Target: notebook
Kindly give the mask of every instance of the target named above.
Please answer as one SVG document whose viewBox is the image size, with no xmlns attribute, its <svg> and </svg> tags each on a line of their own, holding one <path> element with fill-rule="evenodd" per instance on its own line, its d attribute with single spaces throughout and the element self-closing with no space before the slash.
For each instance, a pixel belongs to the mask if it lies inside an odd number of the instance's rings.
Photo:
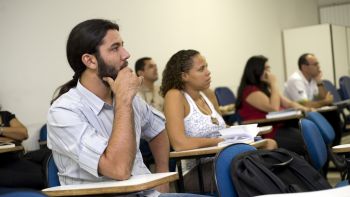
<svg viewBox="0 0 350 197">
<path fill-rule="evenodd" d="M 301 110 L 291 109 L 285 109 L 287 110 L 283 110 L 274 112 L 270 112 L 266 115 L 266 119 L 280 118 L 287 117 L 295 115 L 302 115 L 302 111 Z"/>
</svg>

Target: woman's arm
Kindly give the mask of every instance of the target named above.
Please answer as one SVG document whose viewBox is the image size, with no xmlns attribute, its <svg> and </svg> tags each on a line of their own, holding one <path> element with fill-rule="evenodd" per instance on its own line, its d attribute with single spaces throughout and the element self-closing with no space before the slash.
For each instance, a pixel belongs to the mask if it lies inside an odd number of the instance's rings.
<svg viewBox="0 0 350 197">
<path fill-rule="evenodd" d="M 275 95 L 270 97 L 270 98 L 264 93 L 261 91 L 257 91 L 253 92 L 247 96 L 246 101 L 248 103 L 254 107 L 260 110 L 265 112 L 278 111 L 280 108 L 280 100 L 279 93 L 274 93 Z"/>
<path fill-rule="evenodd" d="M 281 96 L 281 105 L 285 108 L 290 108 L 299 109 L 306 112 L 311 110 L 311 109 L 300 104 L 296 102 L 294 102 L 283 96 Z"/>
<path fill-rule="evenodd" d="M 258 109 L 265 112 L 278 111 L 279 111 L 281 103 L 280 94 L 278 90 L 276 77 L 270 72 L 265 72 L 265 76 L 264 81 L 268 83 L 270 86 L 271 95 L 269 97 L 264 93 L 261 91 L 257 91 L 253 92 L 247 96 L 246 100 L 249 104 Z"/>
<path fill-rule="evenodd" d="M 199 148 L 204 147 L 216 146 L 220 142 L 224 140 L 221 138 L 200 138 L 190 137 L 185 135 L 184 120 L 186 115 L 185 110 L 186 100 L 183 94 L 178 90 L 173 89 L 169 90 L 165 96 L 164 108 L 164 112 L 166 119 L 166 130 L 167 130 L 171 146 L 177 151 L 187 150 Z"/>
<path fill-rule="evenodd" d="M 28 134 L 27 129 L 17 118 L 14 118 L 10 120 L 10 126 L 8 127 L 1 127 L 0 132 L 1 130 L 1 136 L 2 136 L 14 139 L 15 140 L 20 140 L 20 141 L 24 140 L 28 138 Z"/>
</svg>

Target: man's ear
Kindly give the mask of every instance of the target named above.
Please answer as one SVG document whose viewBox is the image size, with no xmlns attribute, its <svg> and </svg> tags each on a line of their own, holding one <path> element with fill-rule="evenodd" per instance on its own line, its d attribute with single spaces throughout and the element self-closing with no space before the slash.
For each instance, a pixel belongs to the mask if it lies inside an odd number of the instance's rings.
<svg viewBox="0 0 350 197">
<path fill-rule="evenodd" d="M 144 72 L 143 70 L 138 70 L 136 74 L 138 75 L 136 76 L 143 76 Z"/>
<path fill-rule="evenodd" d="M 97 60 L 95 56 L 87 53 L 86 53 L 82 55 L 82 59 L 81 59 L 84 64 L 85 64 L 87 68 L 93 69 L 97 69 Z"/>
</svg>

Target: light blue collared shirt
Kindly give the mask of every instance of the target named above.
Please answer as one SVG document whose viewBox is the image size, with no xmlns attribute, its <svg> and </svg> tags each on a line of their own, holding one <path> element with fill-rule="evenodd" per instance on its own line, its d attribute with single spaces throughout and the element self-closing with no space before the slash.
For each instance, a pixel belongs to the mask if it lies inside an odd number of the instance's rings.
<svg viewBox="0 0 350 197">
<path fill-rule="evenodd" d="M 47 126 L 48 130 L 48 146 L 53 152 L 54 159 L 59 171 L 59 177 L 61 185 L 80 184 L 85 183 L 105 181 L 111 179 L 98 175 L 98 163 L 100 158 L 108 144 L 108 141 L 112 131 L 114 116 L 114 107 L 104 102 L 78 82 L 77 86 L 71 89 L 56 100 L 49 109 Z M 134 122 L 137 145 L 137 151 L 132 171 L 132 175 L 146 174 L 150 173 L 146 166 L 144 165 L 139 147 L 140 138 L 141 136 L 147 140 L 152 139 L 165 129 L 164 119 L 160 116 L 140 98 L 136 96 L 133 101 L 134 118 Z"/>
</svg>

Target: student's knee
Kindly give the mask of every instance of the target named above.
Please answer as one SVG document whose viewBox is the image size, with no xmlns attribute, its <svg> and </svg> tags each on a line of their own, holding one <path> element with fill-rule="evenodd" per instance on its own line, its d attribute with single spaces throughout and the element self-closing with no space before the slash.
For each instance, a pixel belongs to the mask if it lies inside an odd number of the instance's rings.
<svg viewBox="0 0 350 197">
<path fill-rule="evenodd" d="M 278 145 L 276 141 L 272 139 L 267 139 L 266 138 L 267 142 L 265 149 L 269 150 L 273 150 L 279 147 L 278 146 Z"/>
</svg>

